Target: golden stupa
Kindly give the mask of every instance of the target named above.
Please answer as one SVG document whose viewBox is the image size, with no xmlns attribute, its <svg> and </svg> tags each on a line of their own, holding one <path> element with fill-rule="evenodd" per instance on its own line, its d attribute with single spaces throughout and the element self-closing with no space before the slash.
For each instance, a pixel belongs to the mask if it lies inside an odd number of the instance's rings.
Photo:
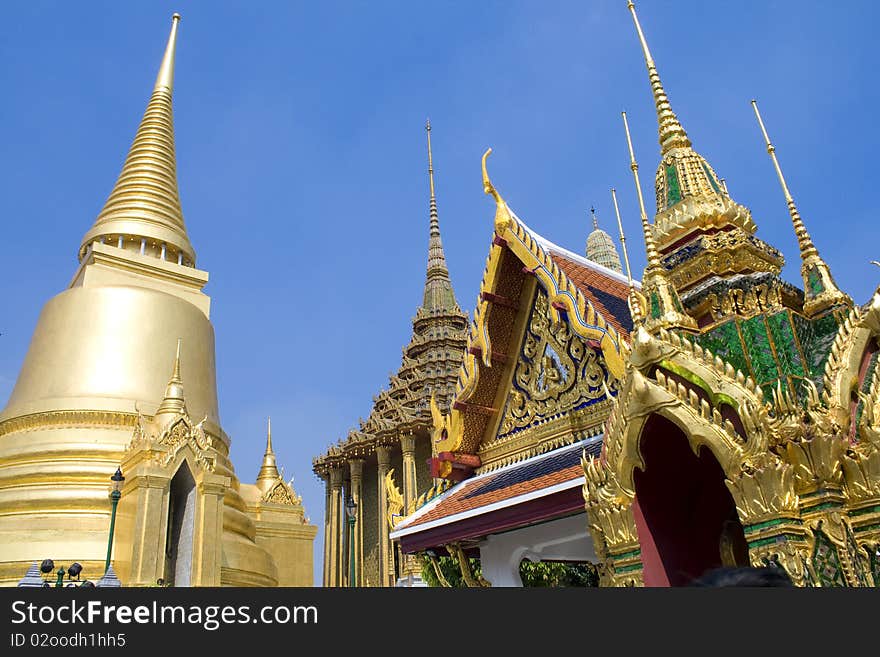
<svg viewBox="0 0 880 657">
<path fill-rule="evenodd" d="M 240 484 L 229 458 L 230 439 L 221 427 L 216 390 L 214 331 L 209 318 L 210 299 L 203 291 L 209 273 L 195 268 L 196 256 L 186 231 L 177 186 L 172 107 L 175 48 L 180 15 L 174 14 L 169 39 L 149 103 L 113 191 L 79 248 L 79 265 L 68 288 L 50 300 L 42 310 L 14 390 L 0 417 L 0 584 L 15 584 L 33 563 L 49 557 L 60 563 L 81 562 L 85 573 L 96 580 L 104 571 L 111 512 L 110 477 L 120 465 L 125 478 L 119 502 L 111 564 L 124 585 L 231 586 L 311 585 L 314 526 L 305 518 L 300 498 L 278 472 L 270 436 L 256 485 Z"/>
</svg>

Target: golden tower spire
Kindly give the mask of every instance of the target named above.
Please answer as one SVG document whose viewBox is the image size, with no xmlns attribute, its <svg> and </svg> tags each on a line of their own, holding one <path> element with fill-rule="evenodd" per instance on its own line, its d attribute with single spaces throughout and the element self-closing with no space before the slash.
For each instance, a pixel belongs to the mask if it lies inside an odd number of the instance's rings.
<svg viewBox="0 0 880 657">
<path fill-rule="evenodd" d="M 615 189 L 611 187 L 611 193 L 619 230 L 619 238 L 623 252 L 628 282 L 630 290 L 628 300 L 629 309 L 634 324 L 643 320 L 643 310 L 645 299 L 635 288 L 630 265 L 624 232 Z"/>
<path fill-rule="evenodd" d="M 429 248 L 425 291 L 424 294 L 423 307 L 428 310 L 457 310 L 458 306 L 452 288 L 442 243 L 435 192 L 431 140 L 431 126 L 429 118 L 425 126 L 427 137 L 428 166 L 430 195 L 429 200 Z"/>
<path fill-rule="evenodd" d="M 599 230 L 599 227 L 597 218 L 595 212 L 595 208 L 591 205 L 590 211 L 592 219 L 594 230 Z"/>
<path fill-rule="evenodd" d="M 852 305 L 852 300 L 838 288 L 831 274 L 828 266 L 820 256 L 799 213 L 785 180 L 775 152 L 775 147 L 771 142 L 758 108 L 756 100 L 751 100 L 752 105 L 769 154 L 780 182 L 797 238 L 802 262 L 801 272 L 804 284 L 804 315 L 811 317 L 830 307 L 843 304 Z"/>
<path fill-rule="evenodd" d="M 661 147 L 661 154 L 664 155 L 673 148 L 691 147 L 691 143 L 686 132 L 673 112 L 668 98 L 640 25 L 633 2 L 629 0 L 627 5 L 631 13 L 641 44 L 649 76 L 657 114 L 659 127 L 659 140 Z"/>
<path fill-rule="evenodd" d="M 175 13 L 172 18 L 171 32 L 148 105 L 118 179 L 95 223 L 83 238 L 79 252 L 80 261 L 93 241 L 105 241 L 109 244 L 190 266 L 195 265 L 195 253 L 187 235 L 178 192 L 174 138 L 172 100 L 176 42 L 180 15 Z"/>
<path fill-rule="evenodd" d="M 186 412 L 185 400 L 180 365 L 180 355 L 181 339 L 178 338 L 175 358 L 173 364 L 172 373 L 167 385 L 163 399 L 156 412 L 155 416 L 166 415 L 175 415 Z"/>
<path fill-rule="evenodd" d="M 268 489 L 268 485 L 275 483 L 280 477 L 276 462 L 276 458 L 272 446 L 271 423 L 270 416 L 267 420 L 267 442 L 262 464 L 256 479 L 256 485 L 264 491 Z"/>
<path fill-rule="evenodd" d="M 671 283 L 668 275 L 661 262 L 650 225 L 647 218 L 638 172 L 638 165 L 635 158 L 627 120 L 626 112 L 622 112 L 623 120 L 631 162 L 630 166 L 635 182 L 647 255 L 647 266 L 643 276 L 642 289 L 648 304 L 646 322 L 649 329 L 657 327 L 678 327 L 696 330 L 695 320 L 685 313 L 676 290 Z"/>
</svg>

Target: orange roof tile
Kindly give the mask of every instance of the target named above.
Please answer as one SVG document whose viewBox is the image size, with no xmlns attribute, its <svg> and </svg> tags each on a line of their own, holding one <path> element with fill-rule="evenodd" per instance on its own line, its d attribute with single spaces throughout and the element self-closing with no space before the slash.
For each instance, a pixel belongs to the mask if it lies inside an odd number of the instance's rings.
<svg viewBox="0 0 880 657">
<path fill-rule="evenodd" d="M 605 273 L 598 268 L 593 268 L 569 258 L 560 253 L 550 250 L 549 254 L 555 263 L 589 300 L 608 323 L 624 336 L 628 335 L 633 325 L 627 302 L 629 289 L 626 283 Z"/>
</svg>

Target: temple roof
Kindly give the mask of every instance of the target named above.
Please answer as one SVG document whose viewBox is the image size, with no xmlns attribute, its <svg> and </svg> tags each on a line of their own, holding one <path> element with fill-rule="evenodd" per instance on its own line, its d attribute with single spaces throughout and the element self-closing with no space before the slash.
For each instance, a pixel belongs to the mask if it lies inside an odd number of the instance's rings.
<svg viewBox="0 0 880 657">
<path fill-rule="evenodd" d="M 392 539 L 400 539 L 405 550 L 424 542 L 414 537 L 418 534 L 439 531 L 456 531 L 456 540 L 479 537 L 490 532 L 528 524 L 564 512 L 571 513 L 569 495 L 564 503 L 565 511 L 559 508 L 557 503 L 543 505 L 537 501 L 555 494 L 575 490 L 579 499 L 584 475 L 581 460 L 583 454 L 599 456 L 603 437 L 599 435 L 462 481 L 424 505 L 402 521 L 391 534 Z M 578 499 L 575 510 L 582 510 L 583 500 Z M 468 520 L 468 528 L 459 525 L 453 530 L 452 526 Z"/>
<path fill-rule="evenodd" d="M 587 297 L 601 315 L 620 333 L 626 335 L 631 331 L 633 324 L 627 301 L 629 286 L 627 279 L 621 272 L 579 255 L 548 240 L 524 224 L 521 219 L 517 218 L 529 233 L 550 256 L 554 262 L 571 282 Z M 635 288 L 640 289 L 640 283 L 634 280 Z"/>
</svg>

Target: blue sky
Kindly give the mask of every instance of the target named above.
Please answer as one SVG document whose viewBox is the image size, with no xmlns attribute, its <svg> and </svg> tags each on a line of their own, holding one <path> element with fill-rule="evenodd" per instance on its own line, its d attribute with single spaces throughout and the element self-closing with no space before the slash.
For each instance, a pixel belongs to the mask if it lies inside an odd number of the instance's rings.
<svg viewBox="0 0 880 657">
<path fill-rule="evenodd" d="M 76 250 L 115 182 L 152 88 L 174 11 L 181 13 L 174 101 L 179 183 L 184 214 L 200 267 L 209 271 L 222 424 L 233 439 L 231 455 L 239 478 L 253 482 L 264 446 L 265 418 L 271 414 L 276 452 L 316 525 L 323 517 L 323 487 L 311 471 L 311 460 L 369 413 L 372 397 L 396 370 L 423 287 L 428 235 L 428 194 L 423 122 L 430 115 L 441 226 L 451 276 L 461 307 L 472 311 L 489 246 L 495 205 L 481 192 L 480 155 L 491 145 L 490 174 L 501 194 L 532 228 L 569 249 L 581 252 L 589 229 L 587 210 L 594 203 L 604 228 L 616 235 L 609 188 L 617 187 L 634 268 L 641 274 L 644 258 L 620 112 L 627 110 L 649 208 L 659 150 L 651 96 L 641 53 L 625 0 L 382 2 L 25 2 L 8 5 L 0 45 L 2 62 L 0 209 L 4 221 L 3 314 L 0 324 L 0 404 L 10 393 L 42 305 L 66 286 L 76 266 Z M 880 10 L 876 2 L 642 1 L 636 7 L 674 109 L 698 149 L 726 181 L 732 197 L 751 209 L 761 238 L 782 250 L 788 260 L 783 277 L 800 285 L 796 241 L 776 179 L 748 101 L 756 97 L 800 212 L 841 287 L 862 303 L 878 282 L 875 206 L 878 89 L 872 44 Z M 322 537 L 315 541 L 315 582 L 320 582 Z"/>
</svg>

